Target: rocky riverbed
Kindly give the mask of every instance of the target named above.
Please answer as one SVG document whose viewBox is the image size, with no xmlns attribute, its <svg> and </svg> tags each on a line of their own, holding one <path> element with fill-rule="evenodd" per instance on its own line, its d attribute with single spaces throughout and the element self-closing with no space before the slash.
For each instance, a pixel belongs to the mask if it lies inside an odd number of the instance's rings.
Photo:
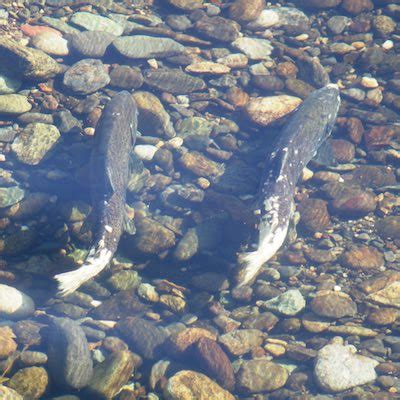
<svg viewBox="0 0 400 400">
<path fill-rule="evenodd" d="M 3 1 L 0 6 L 0 398 L 10 400 L 30 399 L 207 400 L 262 400 L 395 399 L 400 397 L 400 116 L 400 2 L 396 0 L 300 0 L 273 2 L 262 0 L 36 0 Z M 264 268 L 253 285 L 234 289 L 236 255 L 255 239 L 252 208 L 265 158 L 284 121 L 309 93 L 331 81 L 339 85 L 343 102 L 331 139 L 337 164 L 328 166 L 309 164 L 296 193 L 297 212 L 286 244 Z M 134 150 L 136 158 L 129 182 L 128 203 L 137 234 L 123 236 L 116 256 L 107 270 L 66 298 L 57 298 L 53 275 L 75 268 L 84 260 L 92 233 L 81 229 L 90 212 L 88 161 L 97 122 L 107 101 L 120 90 L 130 90 L 139 108 L 139 136 Z"/>
</svg>

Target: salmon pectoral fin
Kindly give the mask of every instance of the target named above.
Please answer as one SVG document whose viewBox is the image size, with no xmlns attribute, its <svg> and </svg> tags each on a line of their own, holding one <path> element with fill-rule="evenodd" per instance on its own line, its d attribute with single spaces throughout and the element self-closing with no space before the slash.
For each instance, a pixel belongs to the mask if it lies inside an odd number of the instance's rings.
<svg viewBox="0 0 400 400">
<path fill-rule="evenodd" d="M 93 230 L 93 228 L 95 224 L 95 212 L 92 210 L 84 221 L 81 227 L 80 232 L 82 234 L 86 234 Z"/>
</svg>

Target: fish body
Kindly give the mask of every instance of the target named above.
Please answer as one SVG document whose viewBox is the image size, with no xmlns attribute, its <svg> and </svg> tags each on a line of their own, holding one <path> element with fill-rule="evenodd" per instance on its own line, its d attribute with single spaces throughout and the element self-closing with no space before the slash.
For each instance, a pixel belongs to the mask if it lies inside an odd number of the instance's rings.
<svg viewBox="0 0 400 400">
<path fill-rule="evenodd" d="M 117 248 L 120 237 L 123 232 L 126 215 L 125 208 L 126 192 L 129 176 L 129 168 L 131 153 L 135 143 L 137 127 L 137 109 L 136 104 L 129 92 L 123 91 L 114 96 L 107 104 L 104 109 L 101 117 L 97 124 L 91 158 L 91 193 L 93 208 L 93 244 L 83 265 L 76 270 L 56 275 L 54 279 L 58 280 L 60 295 L 66 295 L 72 293 L 84 283 L 102 271 L 110 261 Z"/>
<path fill-rule="evenodd" d="M 259 197 L 259 221 L 258 225 L 259 237 L 256 251 L 239 254 L 238 259 L 240 267 L 237 276 L 238 287 L 248 284 L 257 274 L 263 264 L 273 257 L 282 245 L 286 237 L 290 221 L 294 208 L 294 195 L 296 186 L 303 169 L 316 154 L 320 146 L 329 136 L 334 126 L 340 103 L 340 97 L 337 85 L 330 84 L 311 93 L 298 108 L 290 118 L 284 127 L 269 158 L 261 181 Z"/>
</svg>

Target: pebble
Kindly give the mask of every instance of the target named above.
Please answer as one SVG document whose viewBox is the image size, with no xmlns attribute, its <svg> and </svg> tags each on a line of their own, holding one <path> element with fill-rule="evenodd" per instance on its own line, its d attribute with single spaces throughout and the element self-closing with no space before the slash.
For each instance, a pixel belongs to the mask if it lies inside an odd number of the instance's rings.
<svg viewBox="0 0 400 400">
<path fill-rule="evenodd" d="M 260 306 L 268 310 L 277 312 L 285 316 L 294 316 L 301 312 L 306 306 L 306 302 L 300 291 L 296 289 L 290 289 L 283 293 L 278 296 L 271 299 L 263 302 L 259 302 Z"/>
<path fill-rule="evenodd" d="M 350 249 L 342 254 L 341 259 L 341 264 L 346 267 L 364 271 L 374 270 L 378 269 L 384 265 L 384 259 L 382 254 L 378 250 L 373 247 L 369 246 L 358 246 Z"/>
<path fill-rule="evenodd" d="M 252 122 L 262 126 L 267 126 L 279 120 L 286 115 L 290 113 L 300 105 L 302 101 L 299 97 L 284 95 L 278 95 L 280 96 L 263 97 L 251 98 L 244 108 L 245 113 Z"/>
<path fill-rule="evenodd" d="M 299 209 L 301 218 L 300 217 L 300 222 L 304 228 L 308 231 L 312 233 L 319 232 L 323 232 L 331 223 L 331 221 L 327 206 L 327 202 L 323 200 L 319 199 L 307 198 L 300 203 Z"/>
<path fill-rule="evenodd" d="M 184 329 L 174 334 L 169 337 L 166 345 L 169 351 L 176 357 L 180 357 L 184 356 L 188 349 L 190 349 L 192 345 L 198 342 L 202 338 L 207 338 L 214 341 L 216 340 L 216 335 L 206 329 L 194 327 Z"/>
<path fill-rule="evenodd" d="M 341 34 L 350 24 L 351 23 L 351 19 L 345 16 L 338 15 L 334 15 L 336 16 L 332 16 L 327 22 L 327 25 L 332 32 L 333 33 L 337 35 Z"/>
<path fill-rule="evenodd" d="M 20 202 L 25 196 L 25 191 L 17 186 L 12 186 L 10 187 L 0 188 L 0 208 L 5 208 L 11 206 Z"/>
<path fill-rule="evenodd" d="M 353 301 L 349 295 L 343 292 L 327 291 L 319 291 L 311 302 L 311 308 L 313 312 L 319 316 L 324 317 L 338 319 L 347 316 L 354 316 L 357 312 L 357 304 Z"/>
<path fill-rule="evenodd" d="M 162 329 L 150 322 L 138 317 L 128 317 L 117 324 L 116 328 L 138 354 L 144 358 L 149 360 L 160 359 L 162 352 L 162 348 L 167 338 L 167 333 Z"/>
<path fill-rule="evenodd" d="M 45 32 L 34 36 L 31 40 L 31 44 L 36 48 L 50 55 L 59 56 L 63 57 L 69 55 L 68 41 L 60 36 L 59 34 L 55 34 L 51 32 Z"/>
<path fill-rule="evenodd" d="M 230 72 L 230 67 L 229 67 L 225 65 L 208 61 L 204 61 L 202 62 L 196 62 L 189 65 L 185 68 L 185 71 L 192 73 L 199 74 L 209 74 L 213 75 L 226 74 Z"/>
<path fill-rule="evenodd" d="M 139 297 L 143 298 L 144 300 L 156 303 L 159 301 L 159 296 L 157 292 L 155 287 L 147 283 L 141 283 L 138 288 L 137 292 Z"/>
<path fill-rule="evenodd" d="M 376 229 L 379 235 L 385 238 L 390 238 L 398 240 L 400 239 L 400 216 L 389 216 L 384 218 L 377 221 L 376 224 Z"/>
<path fill-rule="evenodd" d="M 0 114 L 12 115 L 16 115 L 21 114 L 27 112 L 31 110 L 32 106 L 27 97 L 23 95 L 17 94 L 4 94 L 0 96 Z"/>
<path fill-rule="evenodd" d="M 378 36 L 386 39 L 389 34 L 393 33 L 396 29 L 396 23 L 391 17 L 384 15 L 378 15 L 373 18 L 373 26 Z"/>
<path fill-rule="evenodd" d="M 141 73 L 140 69 L 122 65 L 119 65 L 112 69 L 110 73 L 110 85 L 113 86 L 125 89 L 138 89 L 143 85 L 144 81 L 143 75 Z"/>
<path fill-rule="evenodd" d="M 29 80 L 47 80 L 62 72 L 61 66 L 53 59 L 48 55 L 42 51 L 37 49 L 29 48 L 20 44 L 14 40 L 2 35 L 0 38 L 0 59 L 5 67 L 12 71 L 14 71 Z"/>
<path fill-rule="evenodd" d="M 64 75 L 63 79 L 63 83 L 68 89 L 77 94 L 88 94 L 93 93 L 109 84 L 110 82 L 110 78 L 103 63 L 99 60 L 93 59 L 84 59 L 76 63 L 69 68 Z"/>
<path fill-rule="evenodd" d="M 111 44 L 118 36 L 108 32 L 98 31 L 84 31 L 71 35 L 71 36 L 68 42 L 70 49 L 81 56 L 89 58 L 100 58 L 104 56 L 108 48 Z"/>
<path fill-rule="evenodd" d="M 158 149 L 156 146 L 152 145 L 136 145 L 134 149 L 135 154 L 139 157 L 138 158 L 144 161 L 151 161 L 153 158 Z"/>
<path fill-rule="evenodd" d="M 133 97 L 137 105 L 139 113 L 138 120 L 139 129 L 145 134 L 157 134 L 155 135 L 171 138 L 175 136 L 175 131 L 169 115 L 161 102 L 155 95 L 149 92 L 139 91 L 133 92 Z"/>
<path fill-rule="evenodd" d="M 87 12 L 77 12 L 73 14 L 70 20 L 72 23 L 85 29 L 89 31 L 96 31 L 107 32 L 112 34 L 118 36 L 122 35 L 124 28 L 119 24 L 109 18 Z"/>
<path fill-rule="evenodd" d="M 15 336 L 12 330 L 9 326 L 0 326 L 0 360 L 5 359 L 12 355 L 17 349 L 17 344 L 14 339 L 15 339 Z"/>
<path fill-rule="evenodd" d="M 41 367 L 29 367 L 21 369 L 13 375 L 7 383 L 7 386 L 14 390 L 23 396 L 24 399 L 41 399 L 44 394 L 48 388 L 49 384 L 49 379 L 48 374 L 45 368 Z"/>
<path fill-rule="evenodd" d="M 0 315 L 9 319 L 22 319 L 31 316 L 35 310 L 35 306 L 33 300 L 27 295 L 13 287 L 4 284 L 0 284 Z"/>
<path fill-rule="evenodd" d="M 19 161 L 29 165 L 37 165 L 42 161 L 49 151 L 51 151 L 58 141 L 60 137 L 60 131 L 53 125 L 45 124 L 37 122 L 29 124 L 26 127 L 15 139 L 11 147 L 14 154 L 15 154 Z"/>
<path fill-rule="evenodd" d="M 180 70 L 170 69 L 157 69 L 159 70 L 146 71 L 144 75 L 145 81 L 146 84 L 158 90 L 168 92 L 174 94 L 187 94 L 199 91 L 206 89 L 206 85 L 203 79 L 189 75 Z"/>
<path fill-rule="evenodd" d="M 367 298 L 371 301 L 378 304 L 400 308 L 400 281 L 396 281 L 389 284 L 380 290 L 376 291 L 373 293 L 369 294 Z"/>
<path fill-rule="evenodd" d="M 223 42 L 232 42 L 239 37 L 239 30 L 240 28 L 237 23 L 228 19 L 218 16 L 209 17 L 205 16 L 199 20 L 195 24 L 195 28 L 199 33 L 203 35 L 207 38 Z"/>
<path fill-rule="evenodd" d="M 236 39 L 232 44 L 233 48 L 240 51 L 246 55 L 250 60 L 267 60 L 272 52 L 273 48 L 269 40 L 263 39 L 244 37 Z"/>
<path fill-rule="evenodd" d="M 284 386 L 288 379 L 289 374 L 286 368 L 268 360 L 260 358 L 248 361 L 243 361 L 237 374 L 237 386 L 239 391 L 246 394 L 263 392 L 276 390 Z"/>
<path fill-rule="evenodd" d="M 11 71 L 4 70 L 3 72 L 0 68 L 0 95 L 3 94 L 12 94 L 18 91 L 22 84 L 21 80 L 17 77 L 13 75 Z"/>
<path fill-rule="evenodd" d="M 193 11 L 199 8 L 203 7 L 204 0 L 167 0 L 168 3 L 180 9 L 189 11 Z"/>
<path fill-rule="evenodd" d="M 212 380 L 205 375 L 198 372 L 187 370 L 181 370 L 167 380 L 164 390 L 164 395 L 166 399 L 175 400 L 189 400 L 193 399 L 200 400 L 216 399 L 221 400 L 235 400 L 235 397 L 225 390 Z"/>
<path fill-rule="evenodd" d="M 134 360 L 130 351 L 126 350 L 112 352 L 103 362 L 95 366 L 93 372 L 93 376 L 89 384 L 85 390 L 89 395 L 98 399 L 112 399 L 130 379 L 134 369 Z"/>
<path fill-rule="evenodd" d="M 163 58 L 181 54 L 185 50 L 184 46 L 172 39 L 168 38 L 163 38 L 139 35 L 134 36 L 126 36 L 115 39 L 113 43 L 114 48 L 122 55 L 131 59 L 140 59 Z"/>
<path fill-rule="evenodd" d="M 296 4 L 298 4 L 301 6 L 308 8 L 315 8 L 319 9 L 334 8 L 341 3 L 341 0 L 296 0 Z"/>
<path fill-rule="evenodd" d="M 236 21 L 241 22 L 248 22 L 257 19 L 265 7 L 266 5 L 265 0 L 235 0 L 229 8 L 229 12 L 230 18 Z"/>
<path fill-rule="evenodd" d="M 0 385 L 0 394 L 1 398 L 4 398 L 4 400 L 24 400 L 23 395 L 22 397 L 19 393 L 12 389 L 4 386 L 2 385 Z"/>
<path fill-rule="evenodd" d="M 229 359 L 218 343 L 211 339 L 206 337 L 201 337 L 194 345 L 192 350 L 194 359 L 206 373 L 210 377 L 215 380 L 225 389 L 229 391 L 233 391 L 235 386 L 235 375 L 231 363 Z"/>
<path fill-rule="evenodd" d="M 315 362 L 314 373 L 318 386 L 325 391 L 332 393 L 342 392 L 342 391 L 374 381 L 378 377 L 374 368 L 378 365 L 378 361 L 361 355 L 356 354 L 356 349 L 352 345 L 345 346 L 341 344 L 332 343 L 325 346 L 319 351 Z"/>
<path fill-rule="evenodd" d="M 360 82 L 363 87 L 368 89 L 377 88 L 379 85 L 378 81 L 374 78 L 366 76 L 363 76 Z"/>
<path fill-rule="evenodd" d="M 219 341 L 228 352 L 232 355 L 236 356 L 243 355 L 247 353 L 260 346 L 265 338 L 265 334 L 259 330 L 255 329 L 240 329 L 224 334 L 219 337 Z"/>
<path fill-rule="evenodd" d="M 49 330 L 47 356 L 48 354 L 48 365 L 52 380 L 57 386 L 68 389 L 81 389 L 88 385 L 93 375 L 93 364 L 87 340 L 85 334 L 80 326 L 75 322 L 68 318 L 54 318 Z"/>
<path fill-rule="evenodd" d="M 341 5 L 344 10 L 351 14 L 356 15 L 361 13 L 365 11 L 371 11 L 374 7 L 373 2 L 370 0 L 343 0 L 342 4 Z"/>
</svg>

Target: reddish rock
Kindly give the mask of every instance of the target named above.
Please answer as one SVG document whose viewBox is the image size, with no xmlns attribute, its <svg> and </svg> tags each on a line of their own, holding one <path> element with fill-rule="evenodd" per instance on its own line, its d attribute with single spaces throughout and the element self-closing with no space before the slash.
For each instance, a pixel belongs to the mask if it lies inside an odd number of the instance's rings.
<svg viewBox="0 0 400 400">
<path fill-rule="evenodd" d="M 370 11 L 374 9 L 374 5 L 372 1 L 370 0 L 343 0 L 342 4 L 342 8 L 349 13 L 352 14 L 356 15 L 361 13 L 365 11 Z"/>
<path fill-rule="evenodd" d="M 170 354 L 178 357 L 184 355 L 189 348 L 191 346 L 197 342 L 202 338 L 206 338 L 210 340 L 215 341 L 217 336 L 208 330 L 201 328 L 193 327 L 195 328 L 187 328 L 170 336 L 167 341 L 166 348 Z"/>
<path fill-rule="evenodd" d="M 308 8 L 316 8 L 320 9 L 333 8 L 337 6 L 341 3 L 342 0 L 297 0 L 296 3 L 300 6 Z"/>
<path fill-rule="evenodd" d="M 230 18 L 239 22 L 248 22 L 257 19 L 260 14 L 266 6 L 265 0 L 235 0 L 231 6 L 230 5 L 229 12 Z"/>
<path fill-rule="evenodd" d="M 245 106 L 248 102 L 250 98 L 248 94 L 240 88 L 238 87 L 232 87 L 227 90 L 226 95 L 226 100 L 237 108 L 240 108 Z"/>
<path fill-rule="evenodd" d="M 320 199 L 307 198 L 301 202 L 299 209 L 301 217 L 301 223 L 304 228 L 311 232 L 320 232 L 326 229 L 330 224 L 330 218 L 326 202 Z"/>
<path fill-rule="evenodd" d="M 199 364 L 211 378 L 216 380 L 222 387 L 230 391 L 233 391 L 235 384 L 235 377 L 231 363 L 228 357 L 217 342 L 206 337 L 201 337 L 194 346 L 193 351 L 195 359 L 197 360 Z"/>
<path fill-rule="evenodd" d="M 373 270 L 378 268 L 384 265 L 384 259 L 382 255 L 378 250 L 373 247 L 367 246 L 358 246 L 344 252 L 341 258 L 341 264 L 346 267 L 349 268 L 361 270 Z"/>
<path fill-rule="evenodd" d="M 373 149 L 386 146 L 390 144 L 391 140 L 395 134 L 395 131 L 391 127 L 387 126 L 373 126 L 369 131 L 365 132 L 364 136 L 366 145 L 368 149 Z"/>
<path fill-rule="evenodd" d="M 30 37 L 33 37 L 39 34 L 46 33 L 50 33 L 55 34 L 61 37 L 63 35 L 58 31 L 50 27 L 46 26 L 35 26 L 27 24 L 25 24 L 20 26 L 21 31 L 26 35 Z"/>
<path fill-rule="evenodd" d="M 364 127 L 361 120 L 357 118 L 348 118 L 346 122 L 346 126 L 349 137 L 353 142 L 357 144 L 361 143 L 362 138 L 364 133 Z"/>
<path fill-rule="evenodd" d="M 356 303 L 354 303 L 350 296 L 345 293 L 341 292 L 326 291 L 322 291 L 317 293 L 316 297 L 312 300 L 311 304 L 311 308 L 314 313 L 318 315 L 323 317 L 334 318 L 336 319 L 348 316 L 353 316 L 357 313 L 357 308 Z"/>
<path fill-rule="evenodd" d="M 342 163 L 346 163 L 350 162 L 354 159 L 355 153 L 355 145 L 350 142 L 346 140 L 342 139 L 332 139 L 331 142 L 335 159 L 339 162 Z"/>
</svg>

